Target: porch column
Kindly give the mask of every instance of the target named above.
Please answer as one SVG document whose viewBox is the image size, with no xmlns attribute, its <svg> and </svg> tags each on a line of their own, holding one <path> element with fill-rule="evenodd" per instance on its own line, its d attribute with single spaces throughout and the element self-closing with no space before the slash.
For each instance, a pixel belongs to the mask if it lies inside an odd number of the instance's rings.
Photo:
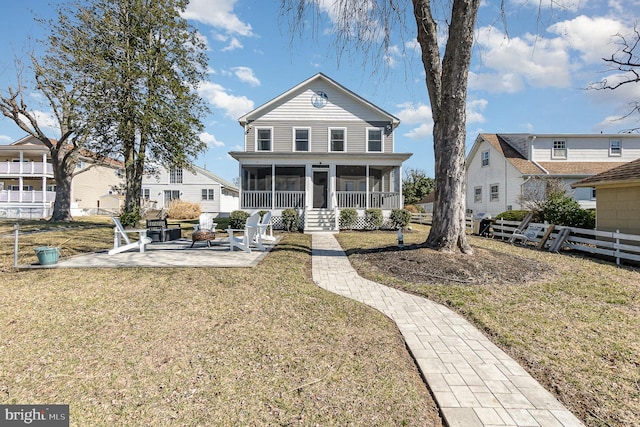
<svg viewBox="0 0 640 427">
<path fill-rule="evenodd" d="M 370 205 L 370 197 L 369 180 L 369 176 L 370 172 L 369 168 L 369 164 L 366 165 L 365 176 L 365 190 L 366 196 L 365 205 L 365 209 L 369 209 Z"/>
<path fill-rule="evenodd" d="M 275 176 L 276 171 L 276 167 L 275 163 L 271 165 L 272 172 L 271 179 L 271 210 L 274 210 L 275 208 L 276 195 L 275 188 L 276 174 Z"/>
</svg>

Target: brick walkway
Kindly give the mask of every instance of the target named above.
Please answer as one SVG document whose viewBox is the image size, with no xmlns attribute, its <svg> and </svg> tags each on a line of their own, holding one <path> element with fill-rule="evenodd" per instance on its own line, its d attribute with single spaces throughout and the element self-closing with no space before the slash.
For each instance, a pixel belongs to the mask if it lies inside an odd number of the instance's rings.
<svg viewBox="0 0 640 427">
<path fill-rule="evenodd" d="M 584 426 L 581 422 L 536 381 L 516 362 L 492 343 L 477 329 L 461 317 L 445 307 L 422 298 L 370 281 L 359 276 L 351 266 L 344 252 L 333 235 L 329 233 L 313 233 L 313 280 L 320 287 L 364 303 L 379 310 L 396 322 L 436 401 L 447 425 L 452 427 L 503 426 Z"/>
</svg>

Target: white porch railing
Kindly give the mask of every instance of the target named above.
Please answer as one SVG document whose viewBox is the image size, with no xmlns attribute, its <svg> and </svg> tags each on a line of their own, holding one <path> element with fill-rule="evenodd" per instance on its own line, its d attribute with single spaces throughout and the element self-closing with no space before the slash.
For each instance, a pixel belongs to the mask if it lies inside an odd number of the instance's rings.
<svg viewBox="0 0 640 427">
<path fill-rule="evenodd" d="M 371 192 L 373 193 L 360 192 L 338 191 L 336 194 L 338 208 L 359 208 L 361 209 L 370 208 L 389 209 L 402 208 L 401 197 L 400 193 L 392 192 Z"/>
<path fill-rule="evenodd" d="M 38 162 L 15 162 L 8 161 L 4 162 L 0 162 L 0 175 L 25 176 L 53 176 L 53 172 L 52 165 L 48 163 Z"/>
<path fill-rule="evenodd" d="M 4 190 L 0 190 L 0 202 L 23 203 L 33 203 L 54 202 L 56 193 L 49 191 L 22 191 Z"/>
<path fill-rule="evenodd" d="M 283 208 L 305 208 L 305 191 L 289 191 L 285 192 L 279 191 L 275 191 L 275 201 L 274 208 L 278 209 Z"/>
<path fill-rule="evenodd" d="M 272 191 L 243 191 L 242 193 L 241 208 L 257 208 L 272 209 Z"/>
</svg>

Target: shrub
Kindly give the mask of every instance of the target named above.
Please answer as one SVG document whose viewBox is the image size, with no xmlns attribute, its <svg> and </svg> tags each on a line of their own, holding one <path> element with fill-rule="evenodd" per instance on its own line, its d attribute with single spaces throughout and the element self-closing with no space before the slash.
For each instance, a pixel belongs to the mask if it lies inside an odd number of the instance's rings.
<svg viewBox="0 0 640 427">
<path fill-rule="evenodd" d="M 402 228 L 408 225 L 411 220 L 411 213 L 406 209 L 392 209 L 391 213 L 389 218 L 391 222 L 394 229 Z"/>
<path fill-rule="evenodd" d="M 382 210 L 378 208 L 370 208 L 365 211 L 365 218 L 366 228 L 376 230 L 382 226 L 384 220 Z"/>
<path fill-rule="evenodd" d="M 282 223 L 285 231 L 293 231 L 299 229 L 299 217 L 298 212 L 294 209 L 285 209 L 282 213 Z"/>
<path fill-rule="evenodd" d="M 130 212 L 125 212 L 124 207 L 119 217 L 121 224 L 126 227 L 136 227 L 139 223 L 141 219 L 141 214 L 138 206 Z"/>
<path fill-rule="evenodd" d="M 502 219 L 506 221 L 521 221 L 525 218 L 524 217 L 530 212 L 526 210 L 513 210 L 509 211 L 506 211 L 499 214 L 494 218 L 497 220 Z"/>
<path fill-rule="evenodd" d="M 541 219 L 552 224 L 581 228 L 591 229 L 595 227 L 595 213 L 581 208 L 578 202 L 572 198 L 563 195 L 554 197 L 546 201 L 542 207 L 541 213 Z"/>
<path fill-rule="evenodd" d="M 345 208 L 340 211 L 339 219 L 339 223 L 340 229 L 346 229 L 351 230 L 355 226 L 357 222 L 358 216 L 357 210 L 353 208 Z"/>
<path fill-rule="evenodd" d="M 166 209 L 168 218 L 175 219 L 197 219 L 201 213 L 201 209 L 199 204 L 191 202 L 184 201 L 177 199 L 169 203 Z"/>
<path fill-rule="evenodd" d="M 407 205 L 403 207 L 405 208 L 404 209 L 411 213 L 419 213 L 419 208 L 414 205 Z"/>
<path fill-rule="evenodd" d="M 249 216 L 247 212 L 240 210 L 236 210 L 231 213 L 229 219 L 229 228 L 236 229 L 244 229 L 246 221 Z"/>
</svg>

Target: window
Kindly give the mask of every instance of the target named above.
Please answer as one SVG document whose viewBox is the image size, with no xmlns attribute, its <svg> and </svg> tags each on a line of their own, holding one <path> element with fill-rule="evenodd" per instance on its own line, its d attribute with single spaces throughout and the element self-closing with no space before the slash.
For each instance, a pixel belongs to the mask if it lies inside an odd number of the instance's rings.
<svg viewBox="0 0 640 427">
<path fill-rule="evenodd" d="M 272 151 L 272 128 L 260 128 L 256 130 L 256 151 Z"/>
<path fill-rule="evenodd" d="M 165 204 L 173 200 L 181 199 L 180 198 L 180 194 L 179 190 L 165 190 L 164 193 Z"/>
<path fill-rule="evenodd" d="M 492 184 L 490 187 L 490 201 L 498 201 L 499 199 L 499 185 L 497 184 Z"/>
<path fill-rule="evenodd" d="M 55 192 L 56 190 L 56 185 L 47 185 L 46 187 L 46 191 L 51 192 Z"/>
<path fill-rule="evenodd" d="M 488 150 L 481 153 L 481 165 L 482 167 L 489 166 L 489 152 Z"/>
<path fill-rule="evenodd" d="M 294 129 L 294 151 L 309 151 L 309 129 L 301 129 L 297 128 L 299 129 Z"/>
<path fill-rule="evenodd" d="M 330 151 L 335 152 L 333 151 L 339 152 L 346 151 L 346 129 L 329 129 L 330 141 Z"/>
<path fill-rule="evenodd" d="M 20 186 L 18 185 L 9 185 L 8 188 L 8 190 L 13 191 L 20 191 Z M 33 191 L 33 186 L 29 185 L 23 185 L 22 190 L 23 191 Z"/>
<path fill-rule="evenodd" d="M 150 198 L 150 189 L 148 188 L 142 188 L 142 198 L 145 200 L 149 200 Z"/>
<path fill-rule="evenodd" d="M 482 201 L 482 187 L 475 187 L 474 190 L 474 202 L 477 203 L 481 203 Z"/>
<path fill-rule="evenodd" d="M 373 129 L 367 129 L 367 152 L 383 152 L 382 141 L 382 130 L 377 128 Z"/>
<path fill-rule="evenodd" d="M 562 140 L 554 140 L 553 143 L 552 158 L 561 159 L 566 159 L 567 157 L 566 141 Z"/>
<path fill-rule="evenodd" d="M 183 172 L 182 168 L 171 168 L 170 173 L 170 178 L 169 182 L 172 184 L 179 184 L 183 183 Z"/>
<path fill-rule="evenodd" d="M 591 200 L 596 200 L 596 188 L 591 188 Z"/>
<path fill-rule="evenodd" d="M 621 140 L 610 140 L 610 144 L 609 153 L 610 156 L 621 156 L 622 147 L 622 143 Z"/>
<path fill-rule="evenodd" d="M 213 201 L 215 198 L 215 190 L 213 189 L 202 189 L 202 200 L 206 200 Z"/>
</svg>

